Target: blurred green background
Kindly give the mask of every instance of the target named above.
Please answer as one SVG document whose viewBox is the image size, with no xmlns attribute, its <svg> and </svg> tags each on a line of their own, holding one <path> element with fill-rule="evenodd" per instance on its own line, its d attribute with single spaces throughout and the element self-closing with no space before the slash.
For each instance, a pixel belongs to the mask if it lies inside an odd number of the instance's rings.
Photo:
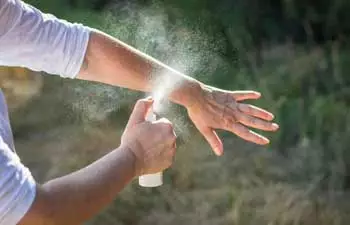
<svg viewBox="0 0 350 225">
<path fill-rule="evenodd" d="M 174 166 L 165 172 L 165 185 L 153 190 L 140 188 L 135 180 L 117 198 L 114 203 L 87 224 L 120 225 L 176 225 L 180 224 L 199 225 L 298 225 L 349 224 L 350 218 L 350 137 L 350 53 L 349 49 L 350 21 L 350 2 L 343 0 L 302 1 L 298 0 L 174 0 L 28 0 L 27 2 L 44 11 L 73 22 L 79 22 L 102 30 L 182 71 L 207 83 L 225 89 L 252 89 L 262 92 L 263 98 L 253 103 L 273 112 L 281 128 L 277 134 L 267 134 L 272 140 L 268 147 L 260 147 L 246 142 L 226 132 L 220 133 L 225 145 L 225 155 L 219 158 L 214 155 L 207 144 L 194 128 L 183 109 L 170 105 L 165 115 L 173 121 L 179 134 L 179 149 Z M 37 74 L 20 68 L 0 68 L 0 84 L 8 98 L 17 151 L 40 183 L 83 167 L 117 146 L 123 129 L 134 102 L 145 94 L 109 86 Z"/>
</svg>

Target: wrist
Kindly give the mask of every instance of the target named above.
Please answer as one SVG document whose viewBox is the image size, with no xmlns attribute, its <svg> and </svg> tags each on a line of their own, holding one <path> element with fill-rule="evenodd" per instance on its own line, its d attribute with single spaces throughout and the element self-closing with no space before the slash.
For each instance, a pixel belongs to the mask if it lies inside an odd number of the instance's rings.
<svg viewBox="0 0 350 225">
<path fill-rule="evenodd" d="M 136 177 L 141 175 L 142 173 L 142 166 L 139 159 L 140 157 L 138 154 L 138 152 L 140 152 L 139 148 L 140 148 L 139 144 L 135 143 L 137 144 L 123 145 L 120 147 L 130 162 L 131 162 L 133 171 L 133 177 Z"/>
<path fill-rule="evenodd" d="M 134 151 L 135 150 L 132 150 L 130 146 L 123 145 L 118 148 L 122 155 L 125 160 L 128 161 L 131 166 L 132 174 L 133 178 L 134 177 L 138 176 L 139 172 L 139 169 L 137 165 L 137 157 Z"/>
<path fill-rule="evenodd" d="M 202 95 L 204 84 L 203 84 L 196 80 L 192 78 L 189 78 L 182 82 L 177 89 L 172 92 L 170 96 L 170 100 L 174 102 L 187 108 L 187 109 L 193 107 L 191 106 L 195 105 L 198 100 Z"/>
</svg>

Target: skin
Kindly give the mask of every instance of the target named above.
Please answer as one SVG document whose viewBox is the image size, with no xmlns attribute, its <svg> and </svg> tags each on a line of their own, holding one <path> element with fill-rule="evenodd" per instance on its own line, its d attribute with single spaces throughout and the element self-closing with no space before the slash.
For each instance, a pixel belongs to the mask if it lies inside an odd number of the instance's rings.
<svg viewBox="0 0 350 225">
<path fill-rule="evenodd" d="M 253 128 L 266 131 L 276 131 L 280 127 L 275 123 L 271 122 L 274 118 L 273 114 L 255 106 L 241 102 L 245 100 L 255 100 L 261 98 L 261 93 L 254 91 L 229 91 L 223 90 L 209 86 L 176 71 L 153 58 L 133 48 L 118 40 L 99 31 L 95 30 L 91 35 L 84 64 L 78 76 L 79 79 L 94 81 L 141 91 L 150 92 L 152 89 L 152 82 L 149 81 L 156 76 L 170 76 L 174 80 L 182 80 L 181 85 L 172 92 L 169 97 L 171 101 L 186 107 L 189 116 L 197 128 L 206 139 L 216 154 L 223 155 L 223 145 L 215 130 L 219 129 L 229 131 L 246 140 L 261 145 L 265 145 L 269 143 L 268 139 L 248 129 Z"/>
<path fill-rule="evenodd" d="M 80 170 L 63 177 L 52 180 L 42 185 L 38 185 L 37 190 L 36 198 L 31 208 L 18 225 L 70 225 L 81 224 L 96 214 L 113 201 L 119 192 L 135 177 L 146 174 L 163 171 L 168 168 L 172 164 L 176 148 L 175 144 L 176 138 L 172 125 L 167 119 L 163 118 L 154 122 L 145 122 L 145 116 L 147 111 L 152 104 L 152 100 L 148 99 L 138 101 L 125 129 L 120 147 L 112 151 L 108 154 L 90 165 Z"/>
<path fill-rule="evenodd" d="M 223 154 L 223 145 L 215 130 L 219 129 L 229 131 L 248 141 L 261 145 L 269 144 L 268 139 L 248 129 L 253 128 L 268 131 L 274 131 L 278 130 L 278 125 L 272 122 L 274 117 L 271 113 L 252 105 L 246 103 L 242 101 L 261 98 L 261 94 L 255 91 L 226 91 L 209 86 L 178 72 L 156 60 L 110 36 L 96 30 L 91 33 L 83 65 L 78 75 L 79 79 L 93 81 L 148 92 L 152 91 L 152 84 L 151 79 L 160 74 L 182 82 L 169 96 L 170 100 L 185 107 L 190 118 L 218 156 Z M 37 186 L 37 193 L 32 207 L 22 219 L 20 225 L 80 224 L 92 217 L 113 201 L 119 192 L 135 177 L 145 174 L 163 171 L 171 165 L 176 147 L 175 141 L 176 137 L 171 123 L 164 118 L 155 122 L 145 122 L 145 115 L 152 103 L 151 99 L 138 101 L 122 137 L 121 146 L 94 163 L 78 171 Z"/>
</svg>

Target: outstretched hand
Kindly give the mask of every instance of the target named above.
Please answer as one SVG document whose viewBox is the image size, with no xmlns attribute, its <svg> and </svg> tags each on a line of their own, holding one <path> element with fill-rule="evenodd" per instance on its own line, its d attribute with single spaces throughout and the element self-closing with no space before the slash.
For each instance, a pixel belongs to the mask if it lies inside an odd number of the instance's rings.
<svg viewBox="0 0 350 225">
<path fill-rule="evenodd" d="M 241 101 L 253 99 L 258 99 L 262 96 L 260 93 L 253 91 L 227 91 L 208 86 L 204 86 L 201 91 L 201 93 L 194 103 L 187 107 L 187 109 L 189 116 L 197 128 L 206 139 L 212 148 L 216 155 L 223 155 L 223 145 L 215 130 L 218 129 L 229 131 L 246 140 L 261 145 L 265 145 L 269 143 L 269 140 L 265 137 L 256 133 L 248 128 L 250 127 L 266 131 L 276 131 L 280 127 L 275 123 L 271 122 L 274 118 L 273 114 L 267 111 L 252 105 L 244 103 Z"/>
</svg>

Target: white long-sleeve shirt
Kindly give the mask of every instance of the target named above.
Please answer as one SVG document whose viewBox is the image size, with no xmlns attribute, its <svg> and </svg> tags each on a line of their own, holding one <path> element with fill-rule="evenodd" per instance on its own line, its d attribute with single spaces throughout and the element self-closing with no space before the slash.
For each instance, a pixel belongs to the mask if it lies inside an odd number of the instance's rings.
<svg viewBox="0 0 350 225">
<path fill-rule="evenodd" d="M 70 78 L 74 78 L 79 71 L 83 61 L 87 46 L 89 37 L 89 29 L 80 24 L 74 24 L 58 19 L 51 15 L 42 13 L 37 9 L 18 0 L 0 0 L 0 65 L 7 66 L 11 66 L 26 67 L 35 71 L 44 71 L 50 74 L 55 74 Z M 23 165 L 15 152 L 5 99 L 0 90 L 0 225 L 16 225 L 30 208 L 35 198 L 36 188 L 36 184 L 29 170 Z"/>
</svg>

